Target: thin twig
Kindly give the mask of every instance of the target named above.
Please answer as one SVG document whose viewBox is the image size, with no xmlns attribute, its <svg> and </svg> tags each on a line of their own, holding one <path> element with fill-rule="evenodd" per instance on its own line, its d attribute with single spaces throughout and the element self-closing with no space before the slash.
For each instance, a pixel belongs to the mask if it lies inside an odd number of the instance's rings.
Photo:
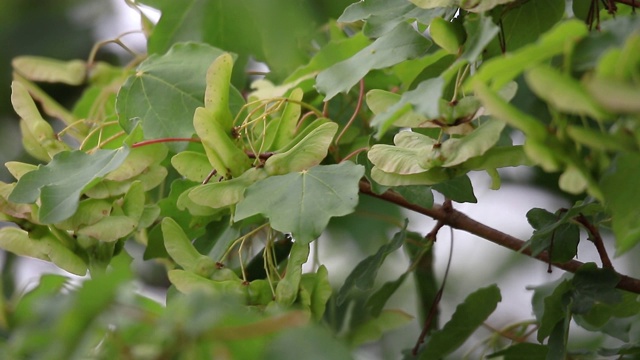
<svg viewBox="0 0 640 360">
<path fill-rule="evenodd" d="M 356 107 L 351 117 L 343 129 L 337 137 L 335 141 L 335 145 L 339 145 L 339 142 L 346 132 L 350 127 L 356 118 L 360 111 L 363 102 L 364 96 L 364 77 L 360 81 L 358 100 L 357 99 Z"/>
<path fill-rule="evenodd" d="M 426 208 L 409 202 L 396 192 L 392 191 L 388 191 L 383 194 L 376 194 L 372 191 L 371 186 L 367 181 L 362 180 L 360 183 L 360 192 L 395 204 L 405 208 L 444 222 L 447 226 L 465 231 L 512 250 L 537 259 L 546 263 L 549 262 L 549 254 L 545 251 L 533 257 L 531 250 L 527 248 L 525 242 L 512 236 L 490 227 L 470 218 L 465 214 L 454 209 L 450 211 L 445 211 L 441 205 L 434 204 L 432 208 Z M 616 286 L 617 288 L 635 293 L 640 295 L 640 280 L 629 276 L 618 273 L 620 280 Z M 572 260 L 562 263 L 552 263 L 555 267 L 574 273 L 585 263 L 576 260 Z"/>
<path fill-rule="evenodd" d="M 577 222 L 586 228 L 589 233 L 591 238 L 595 245 L 597 251 L 599 255 L 602 262 L 602 266 L 605 268 L 613 269 L 613 265 L 608 255 L 604 246 L 603 240 L 599 232 L 598 228 L 593 225 L 583 214 L 579 214 L 578 216 L 574 218 Z"/>
<path fill-rule="evenodd" d="M 453 232 L 453 228 L 450 227 L 451 235 L 451 242 L 449 255 L 442 283 L 436 294 L 429 310 L 429 312 L 417 341 L 412 351 L 413 356 L 417 355 L 420 347 L 427 335 L 438 309 L 438 306 L 442 297 L 448 277 L 453 255 L 453 247 L 454 241 Z M 438 220 L 432 231 L 426 235 L 426 239 L 434 242 L 435 243 L 438 231 L 444 226 L 444 223 Z M 445 211 L 452 210 L 451 201 L 447 199 L 443 205 L 443 209 L 446 207 Z"/>
</svg>

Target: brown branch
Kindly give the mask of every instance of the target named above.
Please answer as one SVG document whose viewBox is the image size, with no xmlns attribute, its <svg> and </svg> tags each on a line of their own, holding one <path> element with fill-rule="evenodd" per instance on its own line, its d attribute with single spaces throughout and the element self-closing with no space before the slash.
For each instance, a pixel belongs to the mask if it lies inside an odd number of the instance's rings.
<svg viewBox="0 0 640 360">
<path fill-rule="evenodd" d="M 623 4 L 636 8 L 640 7 L 640 1 L 636 0 L 615 0 L 615 2 Z"/>
<path fill-rule="evenodd" d="M 613 269 L 612 263 L 607 253 L 601 236 L 598 229 L 582 214 L 578 214 L 580 215 L 574 218 L 577 222 L 586 228 L 590 235 L 591 239 L 594 243 L 597 251 L 601 259 L 603 267 Z"/>
<path fill-rule="evenodd" d="M 434 204 L 433 208 L 425 208 L 409 202 L 396 192 L 388 191 L 383 194 L 374 194 L 369 183 L 365 181 L 360 181 L 360 192 L 395 204 L 445 223 L 447 225 L 453 228 L 465 231 L 512 250 L 537 259 L 546 263 L 550 262 L 549 255 L 545 250 L 536 256 L 533 256 L 530 249 L 525 247 L 525 242 L 512 236 L 490 227 L 470 218 L 463 213 L 453 209 L 447 211 L 440 205 Z M 626 275 L 619 274 L 620 280 L 616 287 L 620 289 L 640 294 L 640 280 Z M 563 270 L 574 273 L 584 264 L 574 259 L 564 263 L 552 263 L 552 265 Z"/>
</svg>

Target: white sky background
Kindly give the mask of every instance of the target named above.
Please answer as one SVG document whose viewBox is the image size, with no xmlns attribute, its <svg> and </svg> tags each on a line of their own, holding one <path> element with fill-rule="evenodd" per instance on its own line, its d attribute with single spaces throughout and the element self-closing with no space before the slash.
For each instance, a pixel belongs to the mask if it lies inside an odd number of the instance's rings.
<svg viewBox="0 0 640 360">
<path fill-rule="evenodd" d="M 513 252 L 484 240 L 460 231 L 454 231 L 455 243 L 448 287 L 442 300 L 441 313 L 441 323 L 446 322 L 456 307 L 471 291 L 495 283 L 494 277 L 508 269 L 509 274 L 502 274 L 498 284 L 502 292 L 503 300 L 488 323 L 498 328 L 508 323 L 532 318 L 531 309 L 531 291 L 526 290 L 526 286 L 542 284 L 556 279 L 563 274 L 563 270 L 555 269 L 552 274 L 547 274 L 547 264 L 514 256 Z M 489 190 L 490 180 L 485 174 L 475 173 L 471 176 L 478 204 L 454 204 L 455 208 L 478 221 L 524 240 L 531 235 L 532 230 L 526 220 L 526 212 L 535 206 L 554 212 L 559 208 L 570 206 L 550 193 L 507 182 L 499 191 Z M 140 18 L 137 12 L 127 6 L 123 0 L 112 0 L 116 13 L 116 19 L 101 19 L 97 21 L 96 40 L 100 41 L 113 38 L 125 32 L 140 29 Z M 20 262 L 18 285 L 23 286 L 36 283 L 40 272 L 60 272 L 56 267 L 48 263 L 35 260 Z M 436 270 L 441 280 L 450 248 L 449 229 L 443 228 L 440 232 L 436 246 Z M 426 234 L 435 224 L 431 219 L 412 213 L 407 213 L 411 229 Z M 584 262 L 593 261 L 601 265 L 592 245 L 583 233 L 578 259 Z M 630 269 L 637 251 L 621 259 L 613 259 L 618 271 L 624 273 L 634 270 L 630 275 L 640 276 L 638 269 Z M 353 259 L 322 259 L 331 271 L 334 266 L 344 266 L 347 272 L 354 266 Z M 124 42 L 139 51 L 144 51 L 144 39 L 140 33 L 123 38 Z M 415 315 L 415 302 L 398 295 L 391 300 Z M 504 172 L 514 178 L 527 176 L 527 169 L 509 169 Z M 404 270 L 405 263 L 398 261 L 397 274 Z M 158 14 L 147 10 L 148 15 L 157 20 Z M 609 240 L 609 253 L 613 258 L 614 250 Z M 322 249 L 320 255 L 338 252 Z M 519 262 L 516 266 L 507 267 L 508 262 Z M 386 274 L 392 280 L 396 274 Z M 411 329 L 410 333 L 417 334 L 416 329 Z M 413 336 L 408 342 L 416 341 Z M 408 280 L 406 286 L 412 286 Z"/>
</svg>

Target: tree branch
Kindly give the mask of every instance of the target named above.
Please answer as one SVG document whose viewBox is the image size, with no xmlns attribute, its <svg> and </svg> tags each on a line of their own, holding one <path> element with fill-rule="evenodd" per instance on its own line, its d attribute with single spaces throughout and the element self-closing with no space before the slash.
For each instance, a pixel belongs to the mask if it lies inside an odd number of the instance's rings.
<svg viewBox="0 0 640 360">
<path fill-rule="evenodd" d="M 395 204 L 424 215 L 428 216 L 453 228 L 465 231 L 512 250 L 537 259 L 550 264 L 549 254 L 545 251 L 536 256 L 532 256 L 531 250 L 525 247 L 525 242 L 512 236 L 490 227 L 470 218 L 465 214 L 454 209 L 444 209 L 443 206 L 435 204 L 432 208 L 426 208 L 410 203 L 397 193 L 393 191 L 388 191 L 383 194 L 375 194 L 372 190 L 370 184 L 362 179 L 359 185 L 361 193 L 381 199 Z M 640 280 L 619 273 L 620 280 L 616 287 L 620 289 L 640 294 Z M 584 263 L 576 260 L 572 260 L 564 263 L 551 263 L 554 266 L 569 272 L 575 273 Z"/>
</svg>

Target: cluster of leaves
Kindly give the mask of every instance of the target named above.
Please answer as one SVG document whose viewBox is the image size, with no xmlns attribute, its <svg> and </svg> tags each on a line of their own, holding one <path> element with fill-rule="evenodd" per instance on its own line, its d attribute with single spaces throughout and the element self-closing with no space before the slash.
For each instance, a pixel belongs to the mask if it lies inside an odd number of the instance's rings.
<svg viewBox="0 0 640 360">
<path fill-rule="evenodd" d="M 294 6 L 283 0 L 252 2 L 143 0 L 129 4 L 155 6 L 163 15 L 154 25 L 140 11 L 150 53 L 121 68 L 94 61 L 62 61 L 30 57 L 16 58 L 11 101 L 20 119 L 24 149 L 42 164 L 6 163 L 16 183 L 0 183 L 0 219 L 16 225 L 0 229 L 0 247 L 16 254 L 50 261 L 72 274 L 93 276 L 68 295 L 63 277 L 44 277 L 36 289 L 5 304 L 0 317 L 7 357 L 78 356 L 152 358 L 186 357 L 285 358 L 297 356 L 285 342 L 302 342 L 307 352 L 335 351 L 331 358 L 349 357 L 349 349 L 377 339 L 386 331 L 412 321 L 410 314 L 384 307 L 407 277 L 414 276 L 419 300 L 427 308 L 439 300 L 430 260 L 434 237 L 408 232 L 407 225 L 356 266 L 336 293 L 329 282 L 329 270 L 314 259 L 310 271 L 302 272 L 313 245 L 337 216 L 355 220 L 347 226 L 374 226 L 386 233 L 394 226 L 365 223 L 357 217 L 361 182 L 369 183 L 376 194 L 394 191 L 421 208 L 432 208 L 434 189 L 454 202 L 476 202 L 468 172 L 485 171 L 493 178 L 492 188 L 500 188 L 499 168 L 526 165 L 560 173 L 559 188 L 586 200 L 556 214 L 533 208 L 527 216 L 535 231 L 527 245 L 534 256 L 547 251 L 551 262 L 563 263 L 575 258 L 582 225 L 598 247 L 602 241 L 598 228 L 611 228 L 620 254 L 640 243 L 638 195 L 632 180 L 640 175 L 640 22 L 631 13 L 633 4 L 598 10 L 598 1 L 549 1 L 497 0 L 493 1 L 367 0 L 355 3 L 299 1 Z M 533 301 L 539 345 L 520 340 L 491 355 L 515 360 L 525 351 L 534 358 L 560 359 L 567 357 L 570 321 L 621 340 L 625 345 L 593 351 L 624 356 L 640 350 L 633 326 L 639 310 L 637 296 L 614 289 L 620 277 L 603 258 L 603 269 L 589 263 L 559 282 L 536 288 Z M 440 330 L 433 318 L 426 323 L 430 334 L 412 353 L 426 359 L 441 358 L 459 349 L 502 300 L 496 285 L 473 291 Z M 121 289 L 128 281 L 126 241 L 144 246 L 144 259 L 164 264 L 170 286 L 165 309 Z M 38 81 L 86 86 L 74 108 L 66 110 L 39 88 Z M 410 260 L 401 276 L 376 288 L 377 275 L 386 258 L 404 245 Z M 251 57 L 268 64 L 269 75 L 251 82 L 244 70 Z M 56 344 L 46 340 L 40 321 L 44 321 L 67 339 Z M 66 127 L 56 132 L 42 114 L 60 119 Z M 510 136 L 517 129 L 527 137 L 523 145 L 514 145 Z M 48 298 L 55 299 L 44 308 L 38 304 Z"/>
</svg>

